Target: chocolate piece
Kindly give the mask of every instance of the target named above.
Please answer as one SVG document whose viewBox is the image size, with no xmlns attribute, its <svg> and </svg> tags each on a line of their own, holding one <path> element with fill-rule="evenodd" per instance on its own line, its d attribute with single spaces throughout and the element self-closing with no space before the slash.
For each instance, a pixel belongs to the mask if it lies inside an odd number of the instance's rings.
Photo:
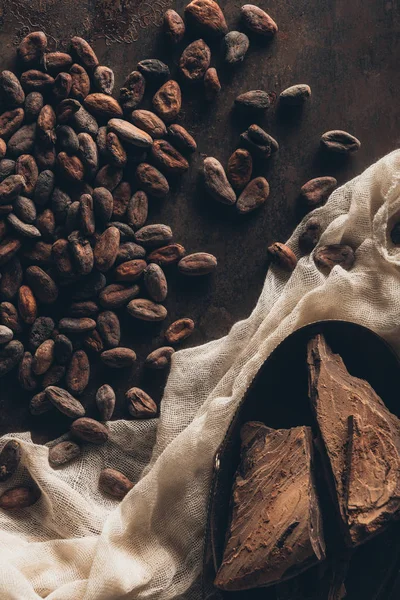
<svg viewBox="0 0 400 600">
<path fill-rule="evenodd" d="M 233 489 L 232 517 L 222 563 L 217 574 L 215 584 L 218 588 L 229 591 L 235 591 L 270 585 L 295 576 L 325 558 L 325 547 L 319 506 L 313 479 L 312 435 L 309 427 L 298 427 L 287 430 L 272 430 L 261 423 L 250 422 L 243 427 L 241 433 L 242 441 L 241 458 Z"/>
<path fill-rule="evenodd" d="M 333 353 L 322 335 L 316 335 L 308 344 L 309 391 L 312 406 L 319 428 L 323 458 L 327 477 L 331 485 L 331 491 L 338 509 L 346 543 L 350 546 L 357 546 L 386 528 L 390 521 L 400 517 L 400 420 L 390 413 L 369 383 L 349 374 L 340 356 Z"/>
</svg>

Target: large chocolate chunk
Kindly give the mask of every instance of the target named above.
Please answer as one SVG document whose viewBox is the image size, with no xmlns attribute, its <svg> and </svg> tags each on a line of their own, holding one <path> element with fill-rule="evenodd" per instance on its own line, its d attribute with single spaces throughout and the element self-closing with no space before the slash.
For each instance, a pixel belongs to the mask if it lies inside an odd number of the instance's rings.
<svg viewBox="0 0 400 600">
<path fill-rule="evenodd" d="M 325 549 L 319 505 L 314 485 L 312 458 L 312 435 L 309 427 L 273 430 L 256 421 L 244 425 L 241 432 L 242 440 L 241 459 L 233 488 L 232 517 L 222 563 L 216 576 L 215 585 L 223 590 L 236 591 L 271 585 L 295 576 L 325 558 Z"/>
<path fill-rule="evenodd" d="M 319 429 L 326 472 L 340 516 L 346 541 L 349 546 L 357 546 L 383 530 L 391 520 L 400 518 L 400 420 L 390 413 L 380 398 L 368 383 L 349 374 L 340 356 L 333 353 L 322 335 L 317 335 L 308 344 L 309 391 L 311 401 Z"/>
</svg>

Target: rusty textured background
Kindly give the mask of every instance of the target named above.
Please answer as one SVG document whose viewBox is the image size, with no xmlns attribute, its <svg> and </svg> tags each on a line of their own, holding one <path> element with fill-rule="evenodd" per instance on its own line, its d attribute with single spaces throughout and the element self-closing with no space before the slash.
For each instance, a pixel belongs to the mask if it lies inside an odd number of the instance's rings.
<svg viewBox="0 0 400 600">
<path fill-rule="evenodd" d="M 321 175 L 335 175 L 341 184 L 360 172 L 374 161 L 399 146 L 398 92 L 400 88 L 398 61 L 400 46 L 400 15 L 396 0 L 271 0 L 267 3 L 263 0 L 259 3 L 277 20 L 280 30 L 275 40 L 267 45 L 253 43 L 243 64 L 232 70 L 222 66 L 217 43 L 212 46 L 214 63 L 219 69 L 223 90 L 215 105 L 206 106 L 200 89 L 184 89 L 183 109 L 179 120 L 192 132 L 198 143 L 198 151 L 191 161 L 191 168 L 165 201 L 152 203 L 149 222 L 164 222 L 173 228 L 175 238 L 190 251 L 206 250 L 218 256 L 219 268 L 215 276 L 189 282 L 178 277 L 173 268 L 168 274 L 170 293 L 166 303 L 169 312 L 168 323 L 181 316 L 191 316 L 196 322 L 196 332 L 185 345 L 196 345 L 225 335 L 235 321 L 246 317 L 255 305 L 267 270 L 266 247 L 273 241 L 285 241 L 299 220 L 296 204 L 299 189 L 309 178 Z M 142 58 L 157 57 L 167 62 L 175 74 L 179 51 L 172 53 L 164 46 L 160 25 L 163 12 L 168 6 L 182 12 L 185 3 L 160 0 L 150 3 L 126 0 L 1 0 L 0 4 L 1 68 L 13 68 L 17 41 L 30 31 L 42 28 L 48 34 L 51 48 L 67 48 L 70 36 L 79 34 L 92 41 L 101 62 L 115 69 L 117 91 L 125 77 Z M 295 83 L 309 83 L 314 96 L 303 112 L 292 116 L 273 110 L 257 121 L 278 139 L 282 150 L 261 170 L 270 181 L 271 195 L 265 207 L 243 219 L 225 206 L 218 206 L 206 197 L 198 176 L 204 155 L 213 155 L 225 163 L 237 144 L 239 134 L 251 121 L 239 120 L 231 111 L 237 93 L 256 88 L 280 91 Z M 116 374 L 95 367 L 84 401 L 91 415 L 95 391 L 100 384 L 108 382 L 117 386 L 119 404 L 116 417 L 125 416 L 123 393 L 130 385 L 141 385 L 159 400 L 165 379 L 163 375 L 144 375 L 141 365 L 149 351 L 161 345 L 163 326 L 140 325 L 128 318 L 123 318 L 123 342 L 137 350 L 139 361 L 133 372 Z M 67 429 L 68 421 L 59 415 L 31 417 L 27 409 L 29 394 L 21 393 L 12 376 L 0 380 L 0 432 L 32 429 L 37 440 L 54 437 Z M 343 128 L 358 136 L 363 143 L 360 152 L 349 160 L 327 163 L 319 151 L 319 137 L 325 130 Z M 241 2 L 221 1 L 230 29 L 237 28 Z"/>
</svg>

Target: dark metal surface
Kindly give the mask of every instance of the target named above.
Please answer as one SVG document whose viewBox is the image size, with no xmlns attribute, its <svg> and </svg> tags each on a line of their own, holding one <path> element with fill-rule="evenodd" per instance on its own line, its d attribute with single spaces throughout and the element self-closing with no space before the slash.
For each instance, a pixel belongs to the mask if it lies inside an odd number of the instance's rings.
<svg viewBox="0 0 400 600">
<path fill-rule="evenodd" d="M 247 317 L 257 301 L 267 268 L 266 247 L 273 241 L 285 241 L 297 223 L 296 200 L 300 186 L 313 176 L 332 174 L 342 183 L 360 172 L 378 158 L 397 147 L 400 138 L 398 112 L 400 29 L 400 16 L 396 0 L 377 2 L 373 0 L 272 0 L 267 2 L 259 3 L 277 20 L 280 30 L 275 40 L 265 46 L 253 43 L 243 64 L 234 69 L 221 66 L 217 43 L 213 45 L 213 62 L 219 69 L 223 89 L 216 103 L 207 108 L 200 90 L 184 90 L 183 109 L 179 121 L 192 132 L 198 143 L 198 152 L 192 159 L 190 169 L 166 200 L 152 203 L 149 222 L 164 222 L 172 227 L 176 239 L 190 251 L 207 250 L 217 256 L 220 265 L 215 276 L 184 282 L 172 268 L 168 276 L 170 293 L 166 303 L 169 313 L 167 324 L 178 317 L 189 316 L 196 320 L 196 332 L 184 345 L 196 345 L 224 335 L 235 321 Z M 78 34 L 92 40 L 101 62 L 115 69 L 117 90 L 125 77 L 142 58 L 157 57 L 167 61 L 174 73 L 179 52 L 171 54 L 164 46 L 159 24 L 164 9 L 172 7 L 182 12 L 185 3 L 162 0 L 150 3 L 124 0 L 0 0 L 1 69 L 14 66 L 15 43 L 29 31 L 42 28 L 48 33 L 51 47 L 65 48 L 71 35 Z M 261 170 L 270 181 L 271 195 L 265 207 L 243 219 L 225 206 L 218 206 L 207 198 L 199 181 L 199 171 L 204 155 L 216 156 L 224 165 L 237 144 L 239 133 L 254 120 L 238 120 L 231 110 L 233 101 L 238 93 L 259 87 L 278 92 L 295 83 L 309 83 L 313 91 L 312 99 L 303 112 L 292 118 L 273 110 L 257 121 L 278 139 L 282 150 Z M 138 353 L 138 365 L 132 372 L 112 374 L 96 367 L 84 401 L 91 411 L 96 387 L 106 381 L 117 386 L 119 406 L 115 416 L 126 416 L 122 394 L 131 385 L 141 385 L 159 399 L 165 378 L 161 375 L 143 375 L 142 362 L 149 351 L 161 344 L 163 327 L 139 326 L 127 317 L 123 322 L 123 343 L 131 345 Z M 38 439 L 54 437 L 67 428 L 67 421 L 60 417 L 30 417 L 27 408 L 29 395 L 20 393 L 11 376 L 0 381 L 0 432 L 33 428 Z M 344 128 L 362 139 L 362 149 L 350 160 L 327 163 L 319 151 L 319 137 L 325 130 Z M 241 2 L 222 1 L 229 28 L 237 28 Z M 150 341 L 148 329 L 158 334 Z"/>
</svg>

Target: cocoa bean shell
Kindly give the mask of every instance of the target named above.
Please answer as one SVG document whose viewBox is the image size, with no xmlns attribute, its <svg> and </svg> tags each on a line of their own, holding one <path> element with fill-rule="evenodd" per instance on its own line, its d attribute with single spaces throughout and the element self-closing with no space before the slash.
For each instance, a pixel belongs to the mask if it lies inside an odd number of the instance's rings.
<svg viewBox="0 0 400 600">
<path fill-rule="evenodd" d="M 90 366 L 88 356 L 84 350 L 78 350 L 73 353 L 72 357 L 67 369 L 66 376 L 66 385 L 69 391 L 73 394 L 78 395 L 82 394 L 88 385 L 90 374 Z"/>
<path fill-rule="evenodd" d="M 66 390 L 56 386 L 48 386 L 45 390 L 47 398 L 57 409 L 68 417 L 76 419 L 83 416 L 85 414 L 85 410 L 81 403 Z"/>
<path fill-rule="evenodd" d="M 62 466 L 71 462 L 78 457 L 81 453 L 80 447 L 75 443 L 71 441 L 65 441 L 57 444 L 53 446 L 49 449 L 49 464 L 53 467 L 58 467 Z"/>
<path fill-rule="evenodd" d="M 208 253 L 202 252 L 198 252 L 186 256 L 181 259 L 178 264 L 178 269 L 181 274 L 188 276 L 202 276 L 211 273 L 217 269 L 217 261 L 216 257 Z"/>
<path fill-rule="evenodd" d="M 9 440 L 3 447 L 0 453 L 0 482 L 5 482 L 13 476 L 17 469 L 19 465 L 21 458 L 21 447 L 20 443 L 16 440 Z"/>
<path fill-rule="evenodd" d="M 133 387 L 127 391 L 125 395 L 128 407 L 128 411 L 133 418 L 142 419 L 152 418 L 157 416 L 157 406 L 152 398 L 145 392 L 141 388 Z"/>
<path fill-rule="evenodd" d="M 9 510 L 20 510 L 32 506 L 39 500 L 41 493 L 39 489 L 35 487 L 20 486 L 6 490 L 0 497 L 0 509 L 8 511 Z"/>
<path fill-rule="evenodd" d="M 136 360 L 136 353 L 131 349 L 122 347 L 118 347 L 107 350 L 101 353 L 100 357 L 102 361 L 107 367 L 116 369 L 130 367 Z"/>
<path fill-rule="evenodd" d="M 175 351 L 174 348 L 167 346 L 156 349 L 147 356 L 144 365 L 149 368 L 158 370 L 166 368 L 170 365 L 172 355 Z"/>
<path fill-rule="evenodd" d="M 133 487 L 135 485 L 130 480 L 121 473 L 114 469 L 108 468 L 101 471 L 99 479 L 99 487 L 101 491 L 115 498 L 122 500 Z"/>
<path fill-rule="evenodd" d="M 114 412 L 116 400 L 115 392 L 111 386 L 107 384 L 103 384 L 97 391 L 96 396 L 96 403 L 98 410 L 100 414 L 101 420 L 106 421 L 111 419 Z"/>
<path fill-rule="evenodd" d="M 162 305 L 146 299 L 141 298 L 137 298 L 130 301 L 127 306 L 127 310 L 130 315 L 135 318 L 146 321 L 155 322 L 162 321 L 166 318 L 167 314 L 167 309 Z"/>
<path fill-rule="evenodd" d="M 44 270 L 37 266 L 30 266 L 26 271 L 26 279 L 29 285 L 32 289 L 37 299 L 44 304 L 52 304 L 58 299 L 58 288 L 54 281 Z"/>
</svg>

